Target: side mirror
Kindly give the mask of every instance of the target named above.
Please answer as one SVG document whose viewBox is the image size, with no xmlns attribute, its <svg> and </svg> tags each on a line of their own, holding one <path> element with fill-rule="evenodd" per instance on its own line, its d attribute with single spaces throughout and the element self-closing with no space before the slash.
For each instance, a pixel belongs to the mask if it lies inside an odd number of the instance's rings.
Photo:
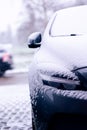
<svg viewBox="0 0 87 130">
<path fill-rule="evenodd" d="M 28 41 L 28 47 L 31 48 L 36 48 L 41 46 L 41 43 L 40 42 L 42 41 L 42 37 L 40 32 L 36 32 L 34 33 L 33 33 L 29 36 Z"/>
</svg>

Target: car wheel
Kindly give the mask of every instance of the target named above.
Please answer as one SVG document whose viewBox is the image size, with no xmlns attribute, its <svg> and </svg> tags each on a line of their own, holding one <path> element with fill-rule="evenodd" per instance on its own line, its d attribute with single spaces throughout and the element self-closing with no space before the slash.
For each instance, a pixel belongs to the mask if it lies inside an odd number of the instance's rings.
<svg viewBox="0 0 87 130">
<path fill-rule="evenodd" d="M 5 71 L 0 71 L 0 77 L 4 75 Z"/>
</svg>

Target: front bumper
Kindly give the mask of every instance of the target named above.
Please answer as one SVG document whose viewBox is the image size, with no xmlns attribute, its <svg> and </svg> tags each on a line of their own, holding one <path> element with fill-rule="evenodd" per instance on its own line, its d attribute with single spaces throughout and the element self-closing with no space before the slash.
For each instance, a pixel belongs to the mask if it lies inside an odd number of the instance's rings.
<svg viewBox="0 0 87 130">
<path fill-rule="evenodd" d="M 79 117 L 79 121 L 80 120 L 84 121 L 84 118 L 81 117 L 84 116 L 86 117 L 86 120 L 85 121 L 87 121 L 87 92 L 77 91 L 58 90 L 55 88 L 54 88 L 47 86 L 42 86 L 44 87 L 40 89 L 38 93 L 38 96 L 35 101 L 35 104 L 33 104 L 34 120 L 35 118 L 36 125 L 38 129 L 42 127 L 41 125 L 45 126 L 47 130 L 47 127 L 51 126 L 52 122 L 49 126 L 49 122 L 52 120 L 54 121 L 56 120 L 55 117 L 55 115 L 58 115 L 57 118 L 58 120 L 62 120 L 61 121 L 63 120 L 58 118 L 62 117 L 59 115 L 66 115 L 64 118 L 67 117 L 68 119 L 69 121 L 69 118 L 66 116 L 68 115 L 73 115 L 71 116 L 75 115 L 74 119 L 72 120 L 76 121 L 74 120 Z M 56 121 L 56 124 L 58 124 L 58 121 Z M 68 127 L 68 122 L 67 125 Z M 86 127 L 87 129 L 87 124 Z M 53 120 L 52 118 L 53 118 L 54 118 Z M 43 129 L 45 130 L 45 128 Z M 77 121 L 78 123 L 78 120 Z"/>
<path fill-rule="evenodd" d="M 32 106 L 33 114 L 33 118 L 35 123 L 38 130 L 48 130 L 46 129 L 48 125 L 50 120 L 54 117 L 54 115 L 66 114 L 73 115 L 82 115 L 87 117 L 87 96 L 87 91 L 79 90 L 71 89 L 73 90 L 67 90 L 60 89 L 51 85 L 47 85 L 43 83 L 43 79 L 40 74 L 42 73 L 46 74 L 48 74 L 47 70 L 46 73 L 43 72 L 42 67 L 41 69 L 35 66 L 35 63 L 33 67 L 33 64 L 30 70 L 29 77 L 30 90 Z M 54 74 L 54 72 L 52 73 L 50 73 L 49 76 Z M 45 126 L 46 125 L 45 129 L 43 126 Z M 87 120 L 87 118 L 86 117 L 86 122 Z M 51 71 L 53 70 L 51 69 L 50 69 Z M 58 73 L 57 69 L 56 70 Z M 74 75 L 73 77 L 75 77 Z"/>
</svg>

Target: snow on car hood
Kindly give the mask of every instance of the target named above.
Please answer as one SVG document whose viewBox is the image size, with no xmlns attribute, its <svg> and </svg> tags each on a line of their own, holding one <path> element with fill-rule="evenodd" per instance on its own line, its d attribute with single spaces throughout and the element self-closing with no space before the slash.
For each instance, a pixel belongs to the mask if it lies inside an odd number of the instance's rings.
<svg viewBox="0 0 87 130">
<path fill-rule="evenodd" d="M 67 68 L 71 70 L 79 68 L 86 66 L 87 66 L 87 35 L 84 35 L 80 36 L 74 36 L 58 37 L 51 37 L 47 39 L 44 39 L 44 41 L 41 47 L 35 56 L 36 60 L 37 58 L 38 63 L 54 63 L 61 67 Z"/>
</svg>

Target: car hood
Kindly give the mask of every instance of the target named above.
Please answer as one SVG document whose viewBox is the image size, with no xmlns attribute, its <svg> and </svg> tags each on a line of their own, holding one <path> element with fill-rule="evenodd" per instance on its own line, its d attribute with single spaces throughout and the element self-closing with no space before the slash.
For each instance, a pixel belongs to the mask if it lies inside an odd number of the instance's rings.
<svg viewBox="0 0 87 130">
<path fill-rule="evenodd" d="M 74 70 L 82 67 L 86 67 L 87 65 L 87 35 L 83 35 L 85 36 L 75 36 L 59 37 L 54 37 L 47 39 L 49 40 L 44 40 L 45 42 L 44 41 L 41 47 L 36 55 L 36 58 L 39 63 L 52 63 L 56 64 L 61 67 L 68 68 L 66 69 Z"/>
</svg>

